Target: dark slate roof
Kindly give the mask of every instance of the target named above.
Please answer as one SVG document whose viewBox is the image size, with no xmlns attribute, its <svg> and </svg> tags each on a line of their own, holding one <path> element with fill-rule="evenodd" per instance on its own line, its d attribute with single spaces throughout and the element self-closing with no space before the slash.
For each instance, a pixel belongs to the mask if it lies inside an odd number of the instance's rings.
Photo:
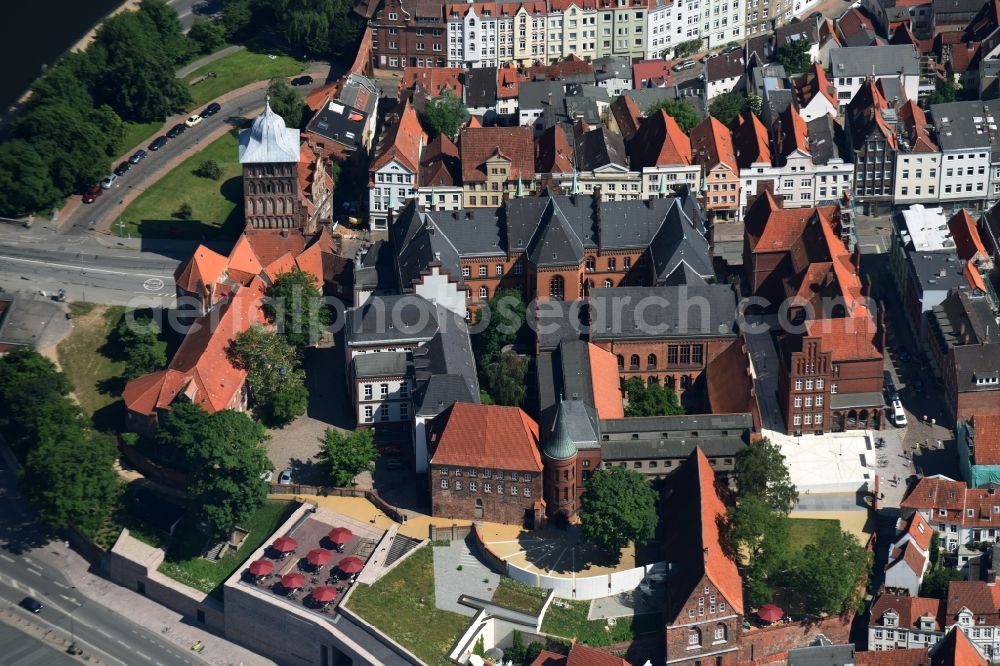
<svg viewBox="0 0 1000 666">
<path fill-rule="evenodd" d="M 565 94 L 565 82 L 559 81 L 530 81 L 520 83 L 518 89 L 518 105 L 521 110 L 541 109 L 547 106 L 562 106 L 562 99 Z"/>
<path fill-rule="evenodd" d="M 576 139 L 574 153 L 577 169 L 583 171 L 590 171 L 606 166 L 615 165 L 628 170 L 628 161 L 624 141 L 621 135 L 604 127 L 600 127 L 583 133 Z"/>
<path fill-rule="evenodd" d="M 873 71 L 876 76 L 895 76 L 901 71 L 906 75 L 919 75 L 921 69 L 915 48 L 909 44 L 873 46 L 861 46 L 834 49 L 830 52 L 831 66 L 831 78 L 846 77 L 871 76 Z"/>
<path fill-rule="evenodd" d="M 955 252 L 925 251 L 910 250 L 908 254 L 910 263 L 917 279 L 921 296 L 925 291 L 948 291 L 959 288 L 966 288 L 968 283 L 964 273 L 965 266 Z"/>
<path fill-rule="evenodd" d="M 365 305 L 349 310 L 347 314 L 346 334 L 348 345 L 369 345 L 410 341 L 424 342 L 430 340 L 438 331 L 438 312 L 443 310 L 422 297 L 410 294 L 395 295 L 373 296 Z"/>
<path fill-rule="evenodd" d="M 936 139 L 943 150 L 989 148 L 993 142 L 984 119 L 988 116 L 994 116 L 996 109 L 992 103 L 976 100 L 931 105 L 931 114 L 936 131 Z"/>
<path fill-rule="evenodd" d="M 596 288 L 590 294 L 591 340 L 648 338 L 661 339 L 673 336 L 726 337 L 735 335 L 737 314 L 735 293 L 728 284 L 704 284 L 693 286 Z"/>
<path fill-rule="evenodd" d="M 842 127 L 835 121 L 833 117 L 828 114 L 807 123 L 808 135 L 810 139 L 809 147 L 813 163 L 819 165 L 826 165 L 831 159 L 838 158 L 845 159 L 848 154 L 846 144 L 846 135 Z"/>
<path fill-rule="evenodd" d="M 414 393 L 416 414 L 422 416 L 437 415 L 456 402 L 480 403 L 480 395 L 475 360 L 472 350 L 469 331 L 464 319 L 451 312 L 438 307 L 438 316 L 442 323 L 439 332 L 430 340 L 412 353 L 416 387 Z"/>
<path fill-rule="evenodd" d="M 382 240 L 377 240 L 357 263 L 354 270 L 354 284 L 357 289 L 378 291 L 384 293 L 398 290 L 398 285 L 396 280 L 395 257 L 389 244 Z"/>
<path fill-rule="evenodd" d="M 748 445 L 749 435 L 753 428 L 753 419 L 749 413 L 720 415 L 691 415 L 610 419 L 600 421 L 602 459 L 609 460 L 681 458 L 690 455 L 699 446 L 707 457 L 734 457 Z"/>
<path fill-rule="evenodd" d="M 532 303 L 530 309 L 530 315 L 534 323 L 538 346 L 540 351 L 551 351 L 555 349 L 565 340 L 585 340 L 589 327 L 585 319 L 586 314 L 582 301 L 570 301 L 540 300 L 536 299 Z"/>
<path fill-rule="evenodd" d="M 793 104 L 794 96 L 793 91 L 785 89 L 776 89 L 767 91 L 767 98 L 764 103 L 765 120 L 769 123 L 773 122 Z"/>
<path fill-rule="evenodd" d="M 824 645 L 795 648 L 788 651 L 788 666 L 841 666 L 855 663 L 855 647 L 851 644 L 843 644 L 841 645 Z"/>
<path fill-rule="evenodd" d="M 579 265 L 584 259 L 584 245 L 563 211 L 563 207 L 557 198 L 551 198 L 544 210 L 528 248 L 528 259 L 537 266 Z"/>
<path fill-rule="evenodd" d="M 355 376 L 363 377 L 402 376 L 406 374 L 408 365 L 407 352 L 384 352 L 380 353 L 359 354 L 353 358 Z"/>
<path fill-rule="evenodd" d="M 976 377 L 1000 377 L 1000 344 L 981 344 L 979 345 L 964 345 L 953 348 L 953 354 L 955 366 L 955 384 L 958 392 L 985 391 L 998 391 L 998 384 L 976 385 Z"/>
<path fill-rule="evenodd" d="M 649 107 L 661 101 L 679 99 L 688 103 L 699 117 L 703 119 L 708 115 L 707 108 L 702 94 L 695 90 L 690 91 L 694 94 L 687 94 L 677 86 L 672 87 L 632 89 L 624 91 L 623 95 L 630 97 L 635 101 L 640 111 L 645 114 Z"/>
<path fill-rule="evenodd" d="M 626 80 L 633 79 L 632 66 L 629 58 L 622 56 L 607 56 L 593 60 L 594 70 L 594 77 L 597 82 L 615 78 Z"/>
<path fill-rule="evenodd" d="M 983 0 L 932 0 L 932 13 L 937 16 L 953 14 L 969 14 L 973 15 L 977 14 L 984 4 Z"/>
<path fill-rule="evenodd" d="M 497 67 L 484 67 L 465 70 L 464 77 L 463 93 L 465 97 L 465 107 L 495 107 L 497 100 Z"/>
<path fill-rule="evenodd" d="M 614 460 L 684 458 L 691 455 L 696 447 L 700 447 L 707 457 L 734 457 L 748 446 L 740 437 L 713 438 L 695 437 L 680 439 L 665 439 L 653 436 L 644 437 L 640 434 L 639 439 L 633 439 L 617 441 L 606 441 L 601 443 L 602 460 Z"/>
<path fill-rule="evenodd" d="M 559 403 L 556 414 L 556 423 L 561 429 L 563 434 L 570 438 L 578 449 L 594 449 L 599 447 L 599 436 L 597 430 L 596 410 L 581 400 L 566 398 Z M 547 430 L 543 439 L 547 439 L 552 433 Z"/>
</svg>

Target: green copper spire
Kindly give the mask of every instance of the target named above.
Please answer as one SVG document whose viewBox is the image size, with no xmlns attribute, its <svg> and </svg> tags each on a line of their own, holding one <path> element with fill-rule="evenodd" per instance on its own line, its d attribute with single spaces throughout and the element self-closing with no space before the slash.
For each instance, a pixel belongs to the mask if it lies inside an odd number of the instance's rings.
<svg viewBox="0 0 1000 666">
<path fill-rule="evenodd" d="M 522 180 L 519 174 L 515 196 L 520 199 L 523 195 L 523 185 Z"/>
<path fill-rule="evenodd" d="M 667 193 L 666 181 L 665 174 L 661 173 L 659 183 L 659 194 L 662 196 Z"/>
<path fill-rule="evenodd" d="M 579 193 L 578 176 L 578 172 L 574 168 L 572 185 L 571 190 L 571 194 L 576 195 Z"/>
<path fill-rule="evenodd" d="M 565 426 L 565 421 L 561 407 L 557 414 L 554 431 L 551 437 L 544 447 L 543 452 L 546 457 L 553 460 L 567 460 L 577 456 L 577 446 L 568 433 Z"/>
</svg>

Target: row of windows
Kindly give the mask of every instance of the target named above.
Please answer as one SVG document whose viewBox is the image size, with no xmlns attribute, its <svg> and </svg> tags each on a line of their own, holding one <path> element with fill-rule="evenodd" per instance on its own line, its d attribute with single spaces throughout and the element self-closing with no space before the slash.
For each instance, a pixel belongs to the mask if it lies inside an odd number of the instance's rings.
<svg viewBox="0 0 1000 666">
<path fill-rule="evenodd" d="M 509 491 L 511 496 L 523 495 L 525 497 L 531 497 L 531 491 L 530 487 L 509 486 Z M 479 492 L 479 483 L 476 481 L 469 481 L 467 487 L 469 492 Z M 487 494 L 492 493 L 492 486 L 490 482 L 483 482 L 482 487 L 482 492 Z M 452 489 L 460 492 L 463 488 L 463 484 L 461 480 L 455 480 Z M 449 489 L 449 479 L 440 479 L 440 487 L 443 489 Z M 496 493 L 502 495 L 505 489 L 504 484 L 496 483 Z"/>
<path fill-rule="evenodd" d="M 523 472 L 498 470 L 467 468 L 454 468 L 442 467 L 438 469 L 440 476 L 468 477 L 473 478 L 481 477 L 485 479 L 493 478 L 499 480 L 508 479 L 512 481 L 519 481 L 527 483 L 532 481 L 533 474 L 529 472 Z"/>
<path fill-rule="evenodd" d="M 522 274 L 523 266 L 520 260 L 513 264 L 512 271 L 513 275 L 518 275 Z M 488 277 L 488 266 L 484 265 L 480 265 L 478 268 L 478 277 Z M 500 277 L 504 276 L 504 268 L 502 264 L 496 264 L 494 269 L 495 276 Z M 462 273 L 463 277 L 467 278 L 471 277 L 471 267 L 467 266 L 462 266 Z"/>
<path fill-rule="evenodd" d="M 816 407 L 822 407 L 824 402 L 824 397 L 821 395 L 816 395 L 815 399 L 811 396 L 806 396 L 804 399 L 804 406 L 807 408 L 811 408 L 814 403 Z M 803 397 L 797 395 L 794 399 L 794 406 L 800 409 L 803 405 Z"/>
<path fill-rule="evenodd" d="M 370 423 L 374 421 L 374 409 L 372 405 L 365 405 L 363 412 L 363 422 Z M 388 404 L 382 404 L 379 410 L 379 421 L 390 421 L 390 408 Z M 399 404 L 399 415 L 400 419 L 408 419 L 409 415 L 409 404 L 404 402 Z"/>
<path fill-rule="evenodd" d="M 813 379 L 808 379 L 804 382 L 800 379 L 795 381 L 795 391 L 802 391 L 804 386 L 806 390 L 813 390 L 815 385 L 815 390 L 823 390 L 825 387 L 825 379 L 819 378 L 814 381 Z M 809 372 L 809 368 L 807 367 L 806 371 Z"/>
<path fill-rule="evenodd" d="M 814 416 L 810 414 L 800 415 L 794 415 L 793 420 L 793 425 L 796 426 L 804 425 L 808 426 L 814 424 L 819 427 L 823 422 L 823 414 L 818 413 Z"/>
<path fill-rule="evenodd" d="M 363 389 L 364 399 L 369 400 L 373 399 L 373 391 L 374 385 L 370 384 L 364 384 Z M 403 382 L 399 388 L 399 398 L 409 398 L 409 388 L 407 383 Z M 389 384 L 385 383 L 381 383 L 379 386 L 379 394 L 383 399 L 389 395 Z"/>
</svg>

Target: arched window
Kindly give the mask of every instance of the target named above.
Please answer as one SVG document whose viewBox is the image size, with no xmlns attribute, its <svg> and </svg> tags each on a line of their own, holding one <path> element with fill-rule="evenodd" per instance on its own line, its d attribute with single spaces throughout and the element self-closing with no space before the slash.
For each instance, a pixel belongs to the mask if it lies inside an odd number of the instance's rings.
<svg viewBox="0 0 1000 666">
<path fill-rule="evenodd" d="M 632 369 L 638 369 L 640 362 L 640 358 L 637 354 L 633 354 L 630 359 L 630 365 Z"/>
<path fill-rule="evenodd" d="M 604 288 L 612 288 L 613 284 L 612 280 L 608 279 L 604 279 Z"/>
<path fill-rule="evenodd" d="M 550 279 L 549 290 L 549 297 L 555 300 L 564 300 L 565 296 L 565 286 L 563 277 L 560 275 L 555 275 Z"/>
<path fill-rule="evenodd" d="M 680 385 L 681 389 L 687 389 L 690 384 L 690 375 L 682 375 L 680 381 Z"/>
<path fill-rule="evenodd" d="M 483 286 L 482 285 L 479 289 L 479 297 L 484 300 L 488 298 L 488 291 L 487 287 Z"/>
<path fill-rule="evenodd" d="M 591 272 L 595 270 L 595 260 L 593 256 L 588 256 L 585 261 L 586 269 L 587 271 Z"/>
<path fill-rule="evenodd" d="M 256 187 L 255 182 L 251 181 L 248 184 L 248 190 L 249 194 L 256 194 Z"/>
<path fill-rule="evenodd" d="M 623 355 L 618 354 L 617 356 L 618 368 L 623 370 L 624 366 L 624 359 Z"/>
<path fill-rule="evenodd" d="M 650 376 L 647 381 L 648 386 L 658 385 L 660 383 L 659 382 L 658 378 L 654 376 Z"/>
<path fill-rule="evenodd" d="M 700 629 L 696 627 L 692 627 L 689 631 L 688 636 L 688 646 L 701 646 L 701 633 Z"/>
<path fill-rule="evenodd" d="M 657 359 L 656 355 L 651 353 L 647 358 L 647 366 L 651 369 L 655 369 L 657 365 Z"/>
<path fill-rule="evenodd" d="M 725 642 L 727 639 L 727 629 L 724 623 L 720 623 L 715 626 L 714 631 L 714 636 L 713 640 L 716 642 Z"/>
</svg>

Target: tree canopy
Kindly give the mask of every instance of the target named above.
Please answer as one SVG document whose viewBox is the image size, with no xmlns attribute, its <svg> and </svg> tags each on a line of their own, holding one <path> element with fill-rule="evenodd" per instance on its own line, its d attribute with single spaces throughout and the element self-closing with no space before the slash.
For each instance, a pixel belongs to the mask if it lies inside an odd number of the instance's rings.
<svg viewBox="0 0 1000 666">
<path fill-rule="evenodd" d="M 456 137 L 459 129 L 467 119 L 469 115 L 461 99 L 451 94 L 450 90 L 445 90 L 441 96 L 435 98 L 429 102 L 421 116 L 425 128 L 432 137 L 442 134 L 452 139 Z"/>
<path fill-rule="evenodd" d="M 266 292 L 267 298 L 264 305 L 265 314 L 271 322 L 277 325 L 279 332 L 289 344 L 298 349 L 314 345 L 318 342 L 325 328 L 330 324 L 332 317 L 313 276 L 297 268 L 292 271 L 280 274 Z"/>
<path fill-rule="evenodd" d="M 325 467 L 337 488 L 353 486 L 355 477 L 365 471 L 374 472 L 375 466 L 374 462 L 378 453 L 374 443 L 374 432 L 370 429 L 360 429 L 346 433 L 332 428 L 327 428 L 322 438 L 320 438 L 321 449 L 317 457 L 318 461 Z"/>
<path fill-rule="evenodd" d="M 512 406 L 520 406 L 524 401 L 527 389 L 525 379 L 528 369 L 528 359 L 513 352 L 505 352 L 487 361 L 482 372 L 484 389 L 490 397 L 493 404 Z"/>
<path fill-rule="evenodd" d="M 306 119 L 308 108 L 300 94 L 295 90 L 285 78 L 275 78 L 270 80 L 267 92 L 272 110 L 283 118 L 287 126 L 293 128 L 301 128 Z"/>
<path fill-rule="evenodd" d="M 130 380 L 163 368 L 167 365 L 166 343 L 160 339 L 161 330 L 158 324 L 149 316 L 138 316 L 134 317 L 124 316 L 116 327 L 115 338 L 118 350 L 125 360 L 124 377 Z"/>
<path fill-rule="evenodd" d="M 0 358 L 0 431 L 19 459 L 23 460 L 31 446 L 42 439 L 42 433 L 46 428 L 66 423 L 75 418 L 82 418 L 67 398 L 72 389 L 70 382 L 50 360 L 34 351 L 18 348 Z"/>
<path fill-rule="evenodd" d="M 585 539 L 603 549 L 616 553 L 631 542 L 641 545 L 653 538 L 657 523 L 656 505 L 658 494 L 642 474 L 621 466 L 595 470 L 588 481 L 581 499 L 580 518 Z"/>
<path fill-rule="evenodd" d="M 789 576 L 790 582 L 803 597 L 812 612 L 840 613 L 857 607 L 863 594 L 871 563 L 868 551 L 849 532 L 837 531 L 823 533 L 817 542 L 805 546 L 795 558 Z"/>
<path fill-rule="evenodd" d="M 807 71 L 812 63 L 812 58 L 810 53 L 811 43 L 806 39 L 795 39 L 779 47 L 777 54 L 778 61 L 783 65 L 786 75 L 791 76 L 799 75 Z"/>
<path fill-rule="evenodd" d="M 273 24 L 295 50 L 315 55 L 352 56 L 356 51 L 363 28 L 363 19 L 353 12 L 354 4 L 349 0 L 251 0 L 247 3 L 237 0 L 235 10 L 228 9 L 223 22 L 229 26 L 248 24 L 247 9 L 254 13 L 268 14 L 273 17 Z M 245 3 L 248 9 L 242 8 Z"/>
<path fill-rule="evenodd" d="M 199 17 L 194 20 L 193 24 L 188 33 L 188 37 L 197 47 L 200 53 L 205 54 L 210 54 L 224 47 L 226 42 L 227 32 L 226 26 L 221 22 L 210 21 Z"/>
<path fill-rule="evenodd" d="M 690 105 L 686 101 L 680 100 L 663 100 L 650 106 L 646 111 L 646 115 L 650 116 L 662 109 L 677 122 L 681 130 L 687 134 L 690 134 L 691 130 L 698 125 L 701 119 Z"/>
<path fill-rule="evenodd" d="M 779 448 L 766 438 L 753 442 L 737 454 L 734 469 L 734 474 L 737 480 L 738 494 L 740 498 L 751 496 L 758 497 L 767 507 L 787 515 L 798 501 L 798 491 L 791 481 L 784 457 Z"/>
<path fill-rule="evenodd" d="M 629 417 L 677 415 L 685 413 L 677 395 L 672 389 L 662 387 L 657 383 L 647 385 L 640 377 L 633 377 L 626 381 L 625 388 L 628 400 L 625 415 Z"/>
<path fill-rule="evenodd" d="M 305 412 L 307 393 L 304 386 L 304 373 L 298 366 L 299 360 L 298 352 L 280 334 L 271 332 L 261 326 L 256 325 L 234 338 L 231 351 L 237 366 L 247 370 L 247 381 L 252 399 L 262 412 L 262 416 L 280 426 Z"/>
<path fill-rule="evenodd" d="M 709 105 L 709 113 L 725 125 L 729 125 L 747 108 L 748 102 L 747 98 L 741 93 L 733 91 L 721 94 L 712 99 Z"/>
<path fill-rule="evenodd" d="M 526 307 L 520 289 L 497 289 L 487 302 L 487 309 L 479 315 L 488 319 L 488 324 L 472 336 L 472 342 L 477 358 L 484 359 L 496 358 L 505 346 L 517 343 L 526 330 Z"/>
<path fill-rule="evenodd" d="M 955 81 L 950 78 L 936 80 L 934 90 L 926 99 L 924 103 L 925 108 L 929 108 L 933 105 L 937 104 L 955 102 L 959 88 Z"/>
<path fill-rule="evenodd" d="M 733 557 L 738 562 L 743 580 L 745 597 L 749 606 L 758 606 L 773 600 L 775 589 L 787 564 L 790 537 L 789 520 L 785 515 L 772 509 L 757 497 L 750 495 L 739 500 L 727 513 L 728 520 L 726 533 Z"/>
</svg>

